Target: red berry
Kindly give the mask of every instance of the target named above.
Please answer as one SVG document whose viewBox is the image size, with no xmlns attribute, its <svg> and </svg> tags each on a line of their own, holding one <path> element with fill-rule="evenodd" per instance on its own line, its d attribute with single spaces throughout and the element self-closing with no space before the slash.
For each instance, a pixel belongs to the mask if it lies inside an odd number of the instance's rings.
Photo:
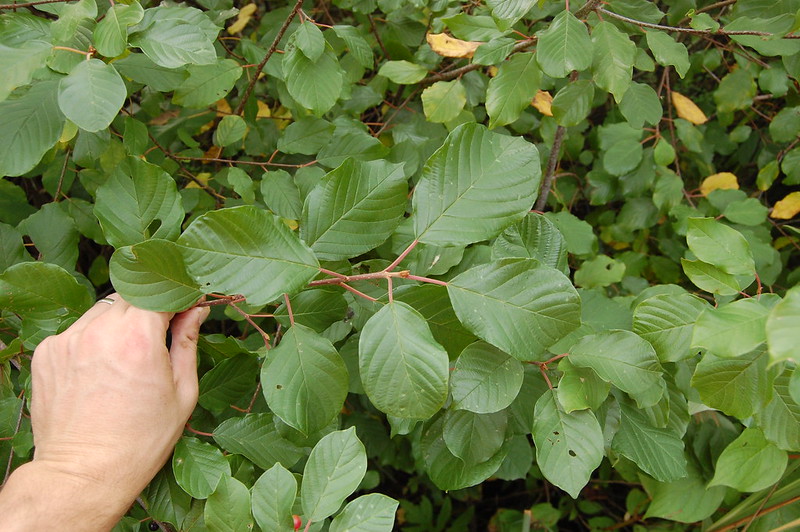
<svg viewBox="0 0 800 532">
<path fill-rule="evenodd" d="M 302 525 L 302 521 L 299 515 L 294 515 L 292 516 L 293 520 L 293 524 L 295 532 L 299 531 Z"/>
</svg>

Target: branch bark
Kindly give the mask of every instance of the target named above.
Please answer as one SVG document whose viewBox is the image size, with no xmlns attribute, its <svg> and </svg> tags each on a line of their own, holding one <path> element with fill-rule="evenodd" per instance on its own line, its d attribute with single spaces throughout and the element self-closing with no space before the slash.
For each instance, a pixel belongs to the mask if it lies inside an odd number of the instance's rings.
<svg viewBox="0 0 800 532">
<path fill-rule="evenodd" d="M 298 0 L 289 15 L 283 23 L 271 45 L 261 62 L 257 66 L 252 78 L 245 90 L 236 109 L 233 114 L 237 115 L 241 115 L 245 105 L 250 96 L 257 81 L 266 64 L 275 52 L 288 27 L 291 23 L 302 7 L 303 0 Z"/>
</svg>

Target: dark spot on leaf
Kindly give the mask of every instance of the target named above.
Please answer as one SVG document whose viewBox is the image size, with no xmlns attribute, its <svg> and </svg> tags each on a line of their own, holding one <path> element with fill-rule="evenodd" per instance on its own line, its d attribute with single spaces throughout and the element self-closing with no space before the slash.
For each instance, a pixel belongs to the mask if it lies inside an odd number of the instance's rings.
<svg viewBox="0 0 800 532">
<path fill-rule="evenodd" d="M 558 431 L 554 431 L 553 433 L 556 437 L 557 436 L 560 434 Z"/>
<path fill-rule="evenodd" d="M 277 386 L 276 384 L 276 389 L 278 390 L 282 390 L 283 386 L 282 388 L 282 385 L 278 384 Z"/>
<path fill-rule="evenodd" d="M 153 235 L 158 231 L 161 226 L 162 222 L 160 219 L 154 219 L 148 226 L 145 232 L 145 236 L 149 237 Z"/>
<path fill-rule="evenodd" d="M 568 454 L 572 457 L 576 457 L 576 453 L 572 450 L 570 449 L 568 452 Z"/>
</svg>

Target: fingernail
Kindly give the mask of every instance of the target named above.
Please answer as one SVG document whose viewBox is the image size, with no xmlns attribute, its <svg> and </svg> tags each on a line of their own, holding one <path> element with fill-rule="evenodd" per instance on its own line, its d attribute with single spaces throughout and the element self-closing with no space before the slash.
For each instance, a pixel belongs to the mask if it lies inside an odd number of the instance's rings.
<svg viewBox="0 0 800 532">
<path fill-rule="evenodd" d="M 210 308 L 208 307 L 198 307 L 197 316 L 197 320 L 198 326 L 202 324 L 207 318 L 210 312 Z"/>
</svg>

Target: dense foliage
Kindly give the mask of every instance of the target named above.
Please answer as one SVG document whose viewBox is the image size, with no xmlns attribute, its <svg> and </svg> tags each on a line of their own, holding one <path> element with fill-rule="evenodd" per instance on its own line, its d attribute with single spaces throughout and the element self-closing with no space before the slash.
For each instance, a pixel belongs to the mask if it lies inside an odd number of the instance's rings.
<svg viewBox="0 0 800 532">
<path fill-rule="evenodd" d="M 0 6 L 0 336 L 0 458 L 7 473 L 32 456 L 28 410 L 30 357 L 38 341 L 67 327 L 100 297 L 115 289 L 138 307 L 175 312 L 196 304 L 213 306 L 200 343 L 200 400 L 172 459 L 116 529 L 383 531 L 581 529 L 789 529 L 800 515 L 800 409 L 800 373 L 795 369 L 800 340 L 800 231 L 791 225 L 800 210 L 800 42 L 799 0 L 615 0 L 579 5 L 548 0 L 352 0 L 234 5 L 232 0 L 198 0 L 187 3 L 52 1 Z"/>
</svg>

